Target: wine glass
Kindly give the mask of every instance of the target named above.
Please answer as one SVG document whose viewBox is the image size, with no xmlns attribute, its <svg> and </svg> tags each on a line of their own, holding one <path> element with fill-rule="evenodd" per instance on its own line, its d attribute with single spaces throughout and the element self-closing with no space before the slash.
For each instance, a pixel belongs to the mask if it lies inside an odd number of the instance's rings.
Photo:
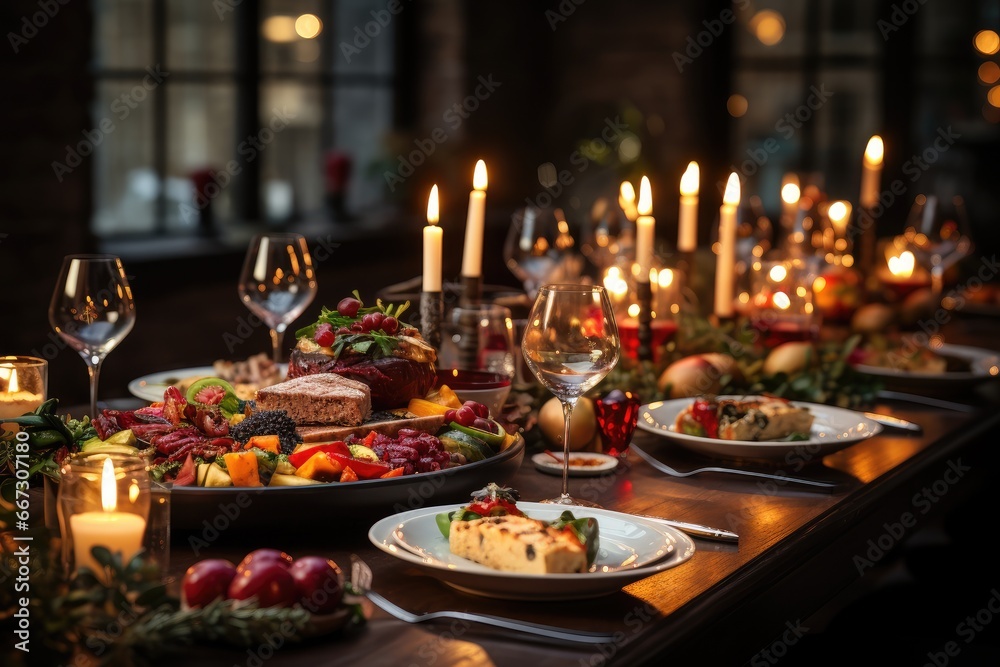
<svg viewBox="0 0 1000 667">
<path fill-rule="evenodd" d="M 68 345 L 79 353 L 87 365 L 90 383 L 90 416 L 97 417 L 97 395 L 100 370 L 104 359 L 133 328 L 135 321 L 135 309 L 130 286 L 121 261 L 117 256 L 98 254 L 66 255 L 63 262 L 49 308 L 49 321 L 54 330 Z"/>
<path fill-rule="evenodd" d="M 438 382 L 451 388 L 461 400 L 473 400 L 488 406 L 491 417 L 497 418 L 510 392 L 516 369 L 513 317 L 509 308 L 496 304 L 480 304 L 464 307 L 459 305 L 451 309 L 443 326 L 441 348 L 437 358 Z"/>
<path fill-rule="evenodd" d="M 306 240 L 301 234 L 293 233 L 257 234 L 249 245 L 240 277 L 238 288 L 240 297 L 245 306 L 269 326 L 275 363 L 280 363 L 282 340 L 287 327 L 302 313 L 315 298 L 317 291 L 317 282 Z"/>
<path fill-rule="evenodd" d="M 579 398 L 595 386 L 614 368 L 620 356 L 620 340 L 612 306 L 605 288 L 599 285 L 547 284 L 541 287 L 529 315 L 522 341 L 522 352 L 528 367 L 543 386 L 560 400 L 564 414 L 562 491 L 560 497 L 540 502 L 578 505 L 596 507 L 594 503 L 573 498 L 568 491 L 569 447 L 571 414 Z"/>
<path fill-rule="evenodd" d="M 577 243 L 572 234 L 569 225 L 560 209 L 542 208 L 530 205 L 514 212 L 502 253 L 507 267 L 522 283 L 526 293 L 532 300 L 536 296 L 539 286 L 545 283 L 570 282 L 578 280 L 583 271 L 583 258 L 577 251 Z"/>
<path fill-rule="evenodd" d="M 960 196 L 953 197 L 950 206 L 942 205 L 937 196 L 920 194 L 916 198 L 910 212 L 907 227 L 903 235 L 909 248 L 918 262 L 930 272 L 932 284 L 931 288 L 934 295 L 940 297 L 943 291 L 945 272 L 962 259 L 970 255 L 975 249 L 967 230 L 964 201 Z"/>
</svg>

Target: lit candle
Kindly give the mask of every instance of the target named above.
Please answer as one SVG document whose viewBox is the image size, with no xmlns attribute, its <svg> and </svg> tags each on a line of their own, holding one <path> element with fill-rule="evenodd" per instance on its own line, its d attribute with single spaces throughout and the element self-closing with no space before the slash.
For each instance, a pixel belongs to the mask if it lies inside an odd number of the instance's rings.
<svg viewBox="0 0 1000 667">
<path fill-rule="evenodd" d="M 619 204 L 625 214 L 626 218 L 630 221 L 635 221 L 637 215 L 635 199 L 635 193 L 634 186 L 628 181 L 623 181 L 620 186 L 619 200 Z"/>
<path fill-rule="evenodd" d="M 429 196 L 427 208 L 427 223 L 423 231 L 423 263 L 422 288 L 424 292 L 440 292 L 442 288 L 442 229 L 438 226 L 439 218 L 439 204 L 438 187 L 435 183 L 432 188 Z"/>
<path fill-rule="evenodd" d="M 8 374 L 6 387 L 5 391 L 0 391 L 0 419 L 18 417 L 34 411 L 44 401 L 44 397 L 40 394 L 20 389 L 16 368 L 10 368 L 0 367 L 0 379 L 3 379 L 4 375 Z"/>
<path fill-rule="evenodd" d="M 636 251 L 635 255 L 638 273 L 636 277 L 638 282 L 648 283 L 650 279 L 650 272 L 653 262 L 653 252 L 655 221 L 651 214 L 652 210 L 652 203 L 650 185 L 647 177 L 643 176 L 641 180 L 637 207 L 638 217 L 636 221 Z"/>
<path fill-rule="evenodd" d="M 482 252 L 483 246 L 486 190 L 488 181 L 486 167 L 483 160 L 479 160 L 476 164 L 474 172 L 473 184 L 474 188 L 470 194 L 465 237 L 462 271 L 462 275 L 466 277 L 480 277 L 482 272 Z"/>
<path fill-rule="evenodd" d="M 781 221 L 782 226 L 787 230 L 791 230 L 795 227 L 799 211 L 799 204 L 801 195 L 801 191 L 798 178 L 795 174 L 787 174 L 784 178 L 780 194 L 783 203 Z"/>
<path fill-rule="evenodd" d="M 692 252 L 696 249 L 697 241 L 697 218 L 700 170 L 697 162 L 691 161 L 681 178 L 680 185 L 680 205 L 677 249 L 681 252 Z"/>
<path fill-rule="evenodd" d="M 719 240 L 719 252 L 717 260 L 714 311 L 717 317 L 728 318 L 733 316 L 733 297 L 735 278 L 735 251 L 737 224 L 737 210 L 740 200 L 740 186 L 738 176 L 734 171 L 729 178 L 724 192 L 723 203 L 720 209 Z"/>
<path fill-rule="evenodd" d="M 103 464 L 100 487 L 103 511 L 89 511 L 69 516 L 76 567 L 89 567 L 100 577 L 103 570 L 93 557 L 90 550 L 95 546 L 105 546 L 111 553 L 121 552 L 123 562 L 127 563 L 141 548 L 146 525 L 145 519 L 135 514 L 117 511 L 117 488 L 113 463 L 109 456 Z"/>
<path fill-rule="evenodd" d="M 875 206 L 879 200 L 880 178 L 884 155 L 884 146 L 882 138 L 878 135 L 874 135 L 870 138 L 864 154 L 860 202 L 861 206 L 870 208 Z"/>
</svg>

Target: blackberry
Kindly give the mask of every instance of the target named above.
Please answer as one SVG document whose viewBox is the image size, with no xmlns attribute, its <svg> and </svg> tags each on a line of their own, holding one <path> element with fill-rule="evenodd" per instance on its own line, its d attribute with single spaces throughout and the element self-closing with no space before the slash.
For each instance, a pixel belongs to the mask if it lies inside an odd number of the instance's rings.
<svg viewBox="0 0 1000 667">
<path fill-rule="evenodd" d="M 296 423 L 287 414 L 285 410 L 262 410 L 251 414 L 230 429 L 230 436 L 241 444 L 245 444 L 252 437 L 258 435 L 277 435 L 280 441 L 281 453 L 290 454 L 302 439 L 296 430 Z"/>
</svg>

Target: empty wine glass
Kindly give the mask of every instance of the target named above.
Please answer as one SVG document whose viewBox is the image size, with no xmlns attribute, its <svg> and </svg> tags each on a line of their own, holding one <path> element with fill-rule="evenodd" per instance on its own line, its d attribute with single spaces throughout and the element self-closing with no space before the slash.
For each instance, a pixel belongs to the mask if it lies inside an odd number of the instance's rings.
<svg viewBox="0 0 1000 667">
<path fill-rule="evenodd" d="M 240 298 L 246 307 L 269 326 L 275 363 L 280 363 L 282 340 L 288 325 L 301 315 L 314 299 L 317 292 L 317 282 L 306 240 L 301 234 L 291 233 L 259 234 L 253 238 L 247 251 L 238 286 Z"/>
<path fill-rule="evenodd" d="M 522 341 L 522 352 L 528 367 L 543 386 L 560 400 L 564 414 L 562 491 L 560 497 L 540 502 L 581 505 L 595 507 L 594 503 L 571 497 L 568 491 L 569 448 L 571 414 L 580 397 L 599 383 L 615 366 L 620 356 L 619 336 L 610 300 L 603 285 L 547 284 L 540 288 L 529 317 Z"/>
<path fill-rule="evenodd" d="M 960 260 L 970 255 L 974 250 L 974 245 L 967 231 L 964 202 L 961 196 L 952 197 L 951 206 L 942 205 L 936 195 L 926 196 L 922 194 L 916 197 L 910 212 L 907 228 L 904 233 L 907 246 L 913 253 L 915 258 L 931 275 L 931 290 L 939 298 L 943 290 L 945 272 Z"/>
<path fill-rule="evenodd" d="M 503 257 L 508 268 L 522 283 L 526 293 L 531 299 L 535 298 L 539 286 L 545 283 L 563 283 L 578 280 L 583 270 L 583 259 L 576 249 L 577 242 L 571 233 L 569 225 L 560 209 L 541 208 L 529 205 L 514 213 L 503 250 Z"/>
<path fill-rule="evenodd" d="M 90 416 L 97 417 L 97 396 L 100 371 L 104 359 L 133 328 L 135 321 L 135 310 L 131 289 L 120 258 L 112 255 L 86 254 L 65 256 L 49 308 L 49 321 L 54 330 L 73 349 L 79 353 L 87 365 L 90 383 Z"/>
</svg>

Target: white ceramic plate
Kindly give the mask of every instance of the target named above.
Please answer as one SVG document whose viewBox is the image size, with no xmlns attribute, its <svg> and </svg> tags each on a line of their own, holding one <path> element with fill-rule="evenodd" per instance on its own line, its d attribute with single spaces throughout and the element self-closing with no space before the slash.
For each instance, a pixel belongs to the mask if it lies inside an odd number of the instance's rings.
<svg viewBox="0 0 1000 667">
<path fill-rule="evenodd" d="M 886 367 L 857 364 L 853 367 L 860 372 L 894 382 L 896 386 L 907 387 L 908 383 L 962 385 L 1000 377 L 1000 352 L 982 348 L 949 344 L 943 344 L 932 349 L 941 355 L 969 362 L 969 371 L 936 373 L 912 371 Z"/>
<path fill-rule="evenodd" d="M 651 403 L 641 406 L 637 425 L 641 429 L 667 438 L 702 455 L 736 459 L 746 458 L 784 460 L 788 456 L 801 456 L 822 457 L 882 432 L 882 426 L 858 412 L 837 407 L 811 403 L 792 401 L 793 405 L 806 408 L 813 414 L 814 419 L 809 439 L 789 442 L 781 441 L 735 441 L 690 435 L 676 431 L 674 426 L 678 414 L 693 402 L 693 397 Z M 719 399 L 753 399 L 753 396 L 720 396 Z"/>
<path fill-rule="evenodd" d="M 210 377 L 217 376 L 213 366 L 203 366 L 180 369 L 149 374 L 133 380 L 128 384 L 129 392 L 135 397 L 152 402 L 158 402 L 163 400 L 164 391 L 170 386 L 191 377 Z M 287 374 L 287 364 L 279 364 L 282 375 Z"/>
<path fill-rule="evenodd" d="M 619 460 L 612 456 L 601 453 L 581 452 L 571 452 L 569 456 L 569 464 L 568 475 L 573 476 L 596 476 L 604 474 L 612 470 L 618 466 Z M 563 464 L 557 461 L 543 451 L 532 456 L 532 462 L 539 471 L 555 475 L 561 476 L 563 472 Z M 592 463 L 588 465 L 582 465 L 584 461 Z M 556 455 L 562 457 L 562 452 Z"/>
<path fill-rule="evenodd" d="M 594 517 L 599 523 L 600 545 L 594 571 L 585 573 L 533 575 L 495 570 L 450 554 L 447 540 L 438 529 L 435 518 L 437 514 L 458 509 L 460 504 L 417 509 L 388 517 L 375 523 L 369 531 L 369 539 L 378 548 L 459 590 L 486 597 L 526 600 L 562 600 L 591 598 L 614 593 L 626 585 L 684 563 L 694 555 L 695 547 L 691 538 L 672 528 L 646 519 L 604 509 L 523 502 L 517 505 L 529 517 L 552 521 L 568 508 L 577 518 Z"/>
</svg>

